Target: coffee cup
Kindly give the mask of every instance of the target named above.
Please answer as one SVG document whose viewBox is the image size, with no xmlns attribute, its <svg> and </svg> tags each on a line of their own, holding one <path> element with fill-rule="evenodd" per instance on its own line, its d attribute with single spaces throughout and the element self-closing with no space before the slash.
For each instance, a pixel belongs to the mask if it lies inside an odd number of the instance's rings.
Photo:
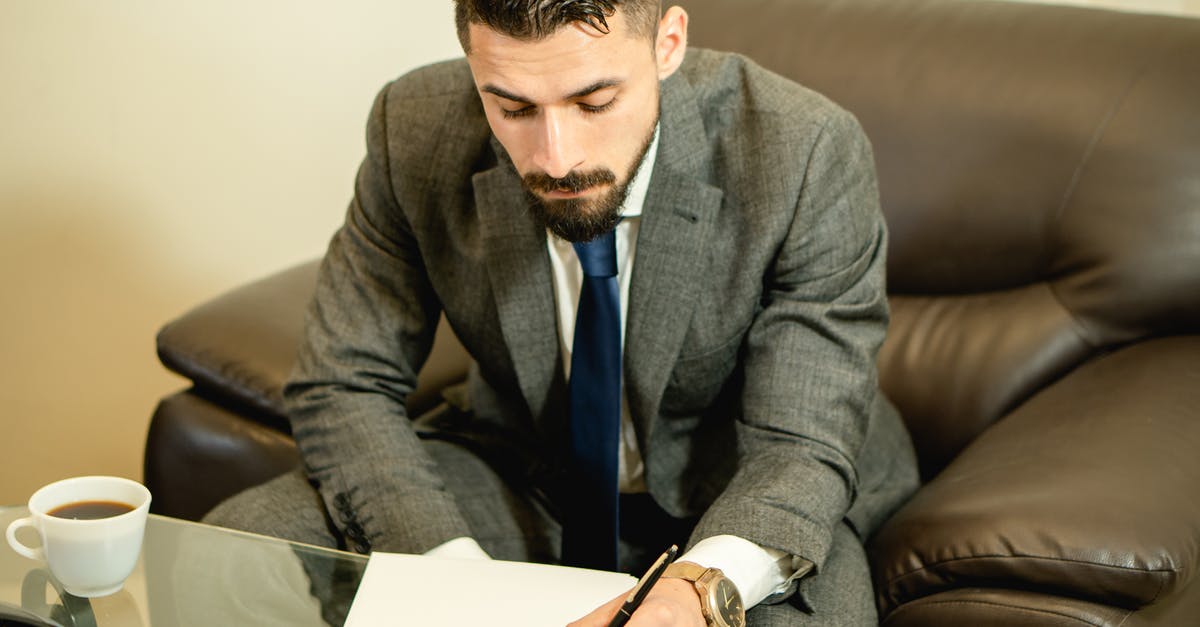
<svg viewBox="0 0 1200 627">
<path fill-rule="evenodd" d="M 8 542 L 16 552 L 30 559 L 45 561 L 50 571 L 68 593 L 82 597 L 101 597 L 117 592 L 134 569 L 140 553 L 151 497 L 150 492 L 140 483 L 119 477 L 90 476 L 65 479 L 45 486 L 35 492 L 28 502 L 29 516 L 12 522 L 5 532 Z M 42 547 L 31 547 L 18 540 L 16 533 L 21 527 L 31 527 L 42 537 Z"/>
</svg>

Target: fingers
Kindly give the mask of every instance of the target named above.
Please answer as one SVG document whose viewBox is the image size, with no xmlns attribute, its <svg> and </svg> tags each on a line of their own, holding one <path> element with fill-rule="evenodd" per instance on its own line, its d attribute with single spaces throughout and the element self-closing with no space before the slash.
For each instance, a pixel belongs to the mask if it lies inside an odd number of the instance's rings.
<svg viewBox="0 0 1200 627">
<path fill-rule="evenodd" d="M 689 582 L 679 579 L 666 579 L 658 582 L 651 590 L 641 605 L 626 624 L 626 627 L 704 627 L 705 623 L 700 608 L 699 598 L 693 585 Z M 627 591 L 574 622 L 570 623 L 567 627 L 607 627 L 628 596 Z"/>
</svg>

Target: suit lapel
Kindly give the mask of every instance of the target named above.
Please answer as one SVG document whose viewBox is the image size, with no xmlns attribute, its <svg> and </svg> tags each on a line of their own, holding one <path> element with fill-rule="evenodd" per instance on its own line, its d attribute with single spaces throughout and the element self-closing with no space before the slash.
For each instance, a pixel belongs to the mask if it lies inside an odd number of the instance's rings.
<svg viewBox="0 0 1200 627">
<path fill-rule="evenodd" d="M 660 146 L 639 229 L 636 260 L 630 290 L 624 361 L 626 392 L 643 448 L 649 432 L 649 417 L 655 416 L 672 367 L 680 352 L 692 311 L 702 296 L 700 275 L 707 266 L 709 245 L 724 194 L 709 182 L 712 159 L 696 99 L 685 79 L 677 75 L 663 82 Z M 493 147 L 500 158 L 500 164 L 472 177 L 481 222 L 485 265 L 497 308 L 503 338 L 511 356 L 521 391 L 534 417 L 546 416 L 554 378 L 561 369 L 552 279 L 544 232 L 522 215 L 526 201 L 521 185 L 501 146 L 493 139 Z"/>
<path fill-rule="evenodd" d="M 501 157 L 500 164 L 473 177 L 476 204 L 481 222 L 485 265 L 495 301 L 504 342 L 508 349 L 522 394 L 535 418 L 545 415 L 553 381 L 560 357 L 552 280 L 545 233 L 524 215 L 526 200 L 518 178 L 495 139 L 492 145 Z"/>
<path fill-rule="evenodd" d="M 710 184 L 711 157 L 700 112 L 690 86 L 678 74 L 663 82 L 659 151 L 643 211 L 630 290 L 626 333 L 625 376 L 627 396 L 643 450 L 649 434 L 650 418 L 656 415 L 670 373 L 680 351 L 693 309 L 703 296 L 701 275 L 707 266 L 709 243 L 714 234 L 714 224 L 723 199 L 722 190 Z"/>
</svg>

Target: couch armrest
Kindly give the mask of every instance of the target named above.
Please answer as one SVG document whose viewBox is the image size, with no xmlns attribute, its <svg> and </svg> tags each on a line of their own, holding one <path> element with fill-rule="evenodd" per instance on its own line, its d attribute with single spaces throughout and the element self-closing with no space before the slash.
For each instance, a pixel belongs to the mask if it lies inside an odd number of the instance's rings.
<svg viewBox="0 0 1200 627">
<path fill-rule="evenodd" d="M 244 405 L 257 418 L 285 429 L 287 425 L 282 403 L 282 389 L 295 361 L 307 307 L 314 291 L 319 262 L 313 260 L 226 293 L 191 310 L 162 328 L 157 337 L 157 348 L 160 359 L 167 368 L 192 380 L 199 391 L 233 406 Z M 408 399 L 410 414 L 416 417 L 438 404 L 442 388 L 465 377 L 469 357 L 444 320 L 440 322 L 432 351 L 418 378 L 418 385 Z"/>
<path fill-rule="evenodd" d="M 1141 342 L 1087 363 L 1027 401 L 969 445 L 949 467 L 926 486 L 884 526 L 869 544 L 881 609 L 887 612 L 909 601 L 958 587 L 1031 589 L 1136 609 L 1187 586 L 1200 559 L 1200 454 L 1200 336 L 1182 336 Z"/>
<path fill-rule="evenodd" d="M 299 465 L 300 457 L 294 441 L 280 430 L 265 425 L 261 417 L 252 417 L 232 411 L 190 390 L 177 393 L 161 400 L 153 416 L 148 434 L 143 473 L 145 483 L 153 495 L 151 512 L 189 520 L 198 520 L 221 501 L 243 490 L 273 478 Z"/>
</svg>

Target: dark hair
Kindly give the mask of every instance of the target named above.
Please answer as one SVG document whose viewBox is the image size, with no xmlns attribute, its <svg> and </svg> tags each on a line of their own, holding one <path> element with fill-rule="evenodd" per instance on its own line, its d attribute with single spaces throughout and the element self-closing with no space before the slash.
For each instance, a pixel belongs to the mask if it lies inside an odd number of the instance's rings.
<svg viewBox="0 0 1200 627">
<path fill-rule="evenodd" d="M 633 34 L 654 39 L 661 10 L 661 0 L 454 0 L 457 33 L 464 51 L 470 54 L 469 24 L 481 24 L 503 34 L 517 39 L 537 41 L 550 36 L 563 26 L 579 22 L 585 23 L 603 33 L 609 33 L 608 19 L 621 9 Z"/>
</svg>

